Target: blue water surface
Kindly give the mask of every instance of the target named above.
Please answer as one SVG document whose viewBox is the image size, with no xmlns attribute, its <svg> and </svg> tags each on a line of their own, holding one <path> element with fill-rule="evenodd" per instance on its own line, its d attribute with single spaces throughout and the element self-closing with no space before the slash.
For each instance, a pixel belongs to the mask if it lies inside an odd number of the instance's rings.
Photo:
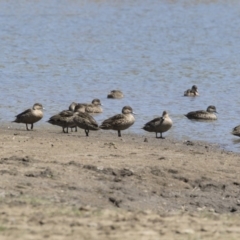
<svg viewBox="0 0 240 240">
<path fill-rule="evenodd" d="M 11 123 L 15 115 L 30 107 L 37 101 L 45 106 L 45 115 L 38 127 L 54 128 L 46 122 L 50 116 L 68 107 L 71 102 L 90 102 L 94 98 L 100 98 L 104 106 L 104 113 L 95 116 L 99 123 L 104 119 L 120 112 L 123 106 L 130 105 L 136 113 L 136 122 L 127 132 L 146 134 L 141 128 L 146 122 L 162 114 L 163 110 L 168 111 L 174 123 L 173 128 L 163 135 L 182 140 L 201 140 L 218 144 L 228 150 L 240 152 L 240 140 L 231 134 L 231 129 L 240 123 L 239 77 L 240 73 L 240 1 L 215 1 L 181 0 L 177 1 L 157 0 L 132 0 L 128 1 L 116 0 L 95 1 L 57 0 L 28 1 L 24 0 L 0 1 L 0 44 L 1 48 L 0 67 L 0 124 L 18 128 L 25 127 Z M 209 123 L 190 121 L 183 115 L 189 111 L 205 109 L 210 105 L 215 105 L 219 113 L 217 121 Z M 111 89 L 121 89 L 126 97 L 120 100 L 110 100 L 105 97 Z M 200 94 L 197 98 L 183 97 L 183 92 L 194 84 L 198 86 Z"/>
</svg>

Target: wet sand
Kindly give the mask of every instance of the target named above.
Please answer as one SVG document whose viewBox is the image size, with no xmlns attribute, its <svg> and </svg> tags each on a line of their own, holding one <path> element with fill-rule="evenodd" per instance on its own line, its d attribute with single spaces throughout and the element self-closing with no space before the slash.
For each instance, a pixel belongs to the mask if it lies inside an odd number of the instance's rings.
<svg viewBox="0 0 240 240">
<path fill-rule="evenodd" d="M 135 135 L 123 131 L 121 138 L 117 137 L 117 133 L 106 131 L 90 132 L 90 137 L 86 138 L 83 130 L 63 134 L 58 126 L 43 130 L 38 126 L 32 131 L 27 131 L 15 124 L 13 128 L 0 127 L 0 177 L 1 181 L 0 194 L 0 239 L 124 239 L 198 239 L 239 239 L 240 235 L 240 196 L 239 192 L 240 188 L 240 154 L 228 152 L 208 143 L 187 141 L 183 142 L 167 138 L 163 140 L 154 138 L 155 134 Z"/>
</svg>

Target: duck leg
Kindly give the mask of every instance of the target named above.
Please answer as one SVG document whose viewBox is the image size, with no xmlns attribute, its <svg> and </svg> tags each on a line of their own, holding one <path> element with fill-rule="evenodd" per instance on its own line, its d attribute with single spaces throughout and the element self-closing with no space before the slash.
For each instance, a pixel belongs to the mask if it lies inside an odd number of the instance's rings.
<svg viewBox="0 0 240 240">
<path fill-rule="evenodd" d="M 75 128 L 75 132 L 77 132 L 77 125 Z"/>
<path fill-rule="evenodd" d="M 31 131 L 33 128 L 33 124 L 31 124 Z"/>
<path fill-rule="evenodd" d="M 88 137 L 89 135 L 89 130 L 87 129 L 85 129 L 86 136 Z"/>
<path fill-rule="evenodd" d="M 164 139 L 163 135 L 162 137 L 162 132 L 160 132 L 160 137 L 157 137 L 157 132 L 156 134 L 156 138 Z"/>
<path fill-rule="evenodd" d="M 162 132 L 159 134 L 161 134 L 159 138 L 164 139 L 163 135 L 162 137 Z"/>
<path fill-rule="evenodd" d="M 68 133 L 68 127 L 63 127 L 63 133 Z M 67 128 L 66 132 L 65 129 L 65 128 Z"/>
<path fill-rule="evenodd" d="M 26 130 L 29 131 L 27 122 L 26 125 Z"/>
<path fill-rule="evenodd" d="M 157 133 L 156 131 L 156 138 L 158 138 Z"/>
<path fill-rule="evenodd" d="M 164 137 L 162 136 L 162 132 L 160 138 L 164 139 Z"/>
<path fill-rule="evenodd" d="M 118 137 L 121 137 L 121 132 L 122 131 L 118 130 Z"/>
</svg>

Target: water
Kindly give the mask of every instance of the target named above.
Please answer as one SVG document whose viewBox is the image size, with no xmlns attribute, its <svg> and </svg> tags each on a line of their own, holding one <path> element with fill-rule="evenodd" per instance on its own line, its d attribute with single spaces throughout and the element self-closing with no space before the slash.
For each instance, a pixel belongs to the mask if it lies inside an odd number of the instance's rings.
<svg viewBox="0 0 240 240">
<path fill-rule="evenodd" d="M 46 1 L 9 0 L 0 2 L 0 44 L 1 48 L 0 77 L 0 119 L 2 126 L 15 118 L 13 116 L 31 106 L 36 102 L 41 102 L 46 109 L 44 119 L 37 125 L 42 127 L 57 128 L 44 122 L 52 115 L 68 107 L 71 102 L 89 102 L 94 98 L 100 98 L 104 106 L 104 113 L 96 116 L 98 122 L 120 112 L 124 105 L 131 105 L 137 114 L 136 122 L 128 131 L 147 135 L 141 128 L 144 123 L 162 114 L 162 110 L 167 110 L 174 122 L 173 128 L 163 135 L 183 140 L 201 140 L 219 144 L 225 149 L 240 152 L 240 139 L 230 134 L 232 128 L 240 123 L 239 97 L 240 55 L 240 1 L 185 0 L 173 1 L 161 0 L 138 0 L 126 1 L 118 0 L 94 1 L 58 0 Z M 183 114 L 195 110 L 206 109 L 208 105 L 215 105 L 219 113 L 217 121 L 209 123 L 189 121 Z M 106 98 L 108 92 L 113 89 L 121 89 L 126 96 L 121 100 L 110 100 Z M 200 94 L 197 98 L 183 97 L 183 92 L 194 84 L 198 86 Z M 20 127 L 20 125 L 11 124 L 15 127 Z"/>
</svg>

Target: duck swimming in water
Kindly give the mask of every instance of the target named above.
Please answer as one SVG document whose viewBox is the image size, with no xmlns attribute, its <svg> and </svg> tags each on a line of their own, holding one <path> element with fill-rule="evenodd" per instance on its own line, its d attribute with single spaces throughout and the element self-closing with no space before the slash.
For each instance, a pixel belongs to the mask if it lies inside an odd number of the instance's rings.
<svg viewBox="0 0 240 240">
<path fill-rule="evenodd" d="M 189 89 L 184 92 L 184 96 L 194 96 L 192 97 L 196 96 L 199 96 L 198 89 L 196 85 L 193 85 L 191 89 Z"/>
<path fill-rule="evenodd" d="M 172 127 L 173 123 L 168 114 L 167 111 L 163 111 L 162 116 L 154 119 L 146 123 L 143 128 L 146 131 L 151 132 L 155 132 L 156 134 L 156 138 L 163 138 L 162 135 L 162 133 L 167 131 Z M 157 136 L 158 133 L 160 133 L 160 137 Z"/>
<path fill-rule="evenodd" d="M 25 123 L 26 125 L 26 130 L 29 130 L 28 125 L 29 124 L 31 124 L 31 131 L 33 128 L 33 124 L 37 122 L 42 119 L 43 115 L 43 108 L 42 104 L 38 103 L 35 103 L 32 108 L 28 109 L 21 113 L 15 116 L 17 118 L 12 122 L 21 123 Z"/>
<path fill-rule="evenodd" d="M 107 96 L 107 98 L 118 99 L 124 98 L 123 97 L 123 93 L 119 90 L 112 90 Z"/>
<path fill-rule="evenodd" d="M 217 113 L 216 108 L 215 106 L 211 105 L 209 106 L 208 107 L 206 111 L 204 110 L 193 111 L 186 114 L 185 116 L 190 119 L 203 120 L 216 120 L 217 118 L 218 117 L 214 114 Z"/>
<path fill-rule="evenodd" d="M 85 112 L 90 113 L 102 113 L 103 111 L 102 107 L 101 107 L 102 105 L 100 99 L 93 99 L 91 104 L 81 103 L 80 104 L 85 106 Z"/>
<path fill-rule="evenodd" d="M 232 134 L 236 136 L 240 137 L 240 125 L 239 125 L 235 127 L 234 127 L 232 131 Z"/>
<path fill-rule="evenodd" d="M 121 131 L 126 129 L 133 125 L 135 121 L 135 119 L 133 115 L 133 109 L 129 106 L 124 106 L 122 110 L 122 114 L 118 114 L 103 121 L 100 127 L 100 128 L 105 130 L 109 130 L 109 129 L 118 131 L 118 137 L 121 137 Z"/>
</svg>

